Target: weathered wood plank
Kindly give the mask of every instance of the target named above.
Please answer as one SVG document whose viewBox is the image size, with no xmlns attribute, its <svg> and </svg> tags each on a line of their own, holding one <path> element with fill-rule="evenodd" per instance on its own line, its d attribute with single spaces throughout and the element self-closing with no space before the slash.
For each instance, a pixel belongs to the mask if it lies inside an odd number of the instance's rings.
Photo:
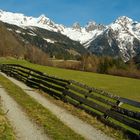
<svg viewBox="0 0 140 140">
<path fill-rule="evenodd" d="M 40 74 L 38 75 L 45 77 L 43 76 L 54 79 L 55 80 L 57 80 L 63 82 L 69 83 L 69 81 L 64 79 L 53 76 L 50 76 L 45 73 L 41 72 L 37 70 L 34 70 L 34 69 L 23 66 L 16 64 L 6 64 L 9 66 L 14 67 L 21 68 L 37 73 L 35 74 Z"/>
<path fill-rule="evenodd" d="M 64 88 L 55 86 L 55 85 L 50 84 L 52 83 L 48 83 L 44 81 L 38 79 L 32 78 L 31 79 L 29 78 L 31 80 L 37 83 L 42 84 L 42 85 L 52 89 L 57 90 L 61 92 L 65 89 Z"/>
<path fill-rule="evenodd" d="M 90 107 L 103 113 L 105 113 L 107 109 L 106 107 L 105 109 L 105 107 L 94 102 L 87 99 L 85 99 L 77 95 L 72 92 L 65 90 L 64 93 L 68 96 L 78 101 L 82 104 L 82 103 Z"/>
<path fill-rule="evenodd" d="M 32 73 L 30 73 L 30 75 L 36 78 L 46 81 L 51 82 L 57 85 L 64 87 L 66 86 L 66 84 L 58 81 L 54 81 L 56 80 L 50 78 L 44 77 L 37 75 L 36 75 Z"/>
<path fill-rule="evenodd" d="M 140 135 L 138 135 L 135 133 L 117 124 L 107 119 L 106 120 L 103 116 L 100 118 L 96 118 L 98 119 L 103 123 L 106 125 L 107 125 L 117 130 L 120 130 L 124 132 L 124 135 L 125 133 L 128 137 L 129 138 L 133 140 L 140 140 Z"/>
<path fill-rule="evenodd" d="M 73 80 L 69 80 L 70 82 L 71 83 L 82 88 L 86 90 L 92 90 L 92 88 L 86 85 L 79 82 L 77 82 Z"/>
<path fill-rule="evenodd" d="M 70 84 L 71 83 L 84 89 L 90 91 L 95 92 L 104 96 L 117 100 L 119 97 L 120 96 L 116 96 L 112 94 L 99 89 L 93 88 L 90 87 L 86 85 L 79 82 L 73 81 L 75 80 L 70 80 Z"/>
<path fill-rule="evenodd" d="M 115 106 L 117 104 L 101 97 L 97 96 L 92 93 L 87 92 L 89 91 L 84 91 L 80 89 L 77 88 L 79 87 L 75 87 L 71 85 L 68 85 L 67 87 L 72 90 L 80 94 L 86 96 L 84 97 L 89 97 L 95 100 L 97 100 L 103 103 L 111 106 Z"/>
<path fill-rule="evenodd" d="M 122 123 L 135 129 L 140 130 L 140 122 L 133 120 L 127 117 L 116 112 L 111 110 L 107 110 L 106 113 L 106 115 Z"/>
<path fill-rule="evenodd" d="M 41 74 L 42 76 L 43 73 L 39 71 L 35 70 L 31 68 L 26 67 L 21 65 L 15 64 L 6 64 L 6 65 L 14 67 L 18 67 L 29 70 L 30 71 L 32 71 L 38 74 Z"/>
<path fill-rule="evenodd" d="M 62 99 L 63 95 L 56 92 L 46 87 L 42 86 L 40 86 L 40 89 L 50 95 L 56 98 L 57 99 Z"/>
<path fill-rule="evenodd" d="M 140 108 L 140 102 L 135 101 L 128 99 L 120 97 L 118 100 L 121 102 L 134 106 Z"/>
<path fill-rule="evenodd" d="M 140 120 L 140 112 L 136 112 L 128 110 L 127 109 L 116 106 L 115 106 L 113 107 L 112 108 L 113 112 L 114 111 L 122 114 L 133 118 L 136 119 Z"/>
<path fill-rule="evenodd" d="M 76 102 L 69 98 L 67 98 L 67 95 L 65 101 L 69 102 L 69 103 L 78 108 L 83 110 L 89 114 L 93 116 L 100 117 L 101 117 L 101 115 L 88 108 L 87 108 L 80 104 Z"/>
<path fill-rule="evenodd" d="M 25 74 L 29 75 L 30 73 L 30 71 L 26 71 L 22 69 L 15 69 L 13 70 L 19 71 Z"/>
<path fill-rule="evenodd" d="M 77 92 L 83 95 L 87 95 L 88 93 L 88 91 L 82 90 L 77 87 L 76 87 L 72 85 L 67 85 L 67 88 Z"/>
<path fill-rule="evenodd" d="M 92 92 L 94 92 L 104 96 L 115 100 L 119 99 L 119 96 L 117 96 L 107 92 L 100 89 L 92 88 Z"/>
<path fill-rule="evenodd" d="M 20 72 L 20 71 L 13 69 L 11 72 L 11 73 L 14 72 L 21 76 L 25 78 L 26 78 L 28 77 Z"/>
</svg>

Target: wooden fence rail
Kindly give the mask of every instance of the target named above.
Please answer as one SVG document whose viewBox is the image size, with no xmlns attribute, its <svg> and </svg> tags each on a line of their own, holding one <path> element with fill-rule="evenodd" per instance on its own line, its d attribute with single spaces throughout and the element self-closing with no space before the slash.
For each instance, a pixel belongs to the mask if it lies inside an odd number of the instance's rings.
<svg viewBox="0 0 140 140">
<path fill-rule="evenodd" d="M 1 65 L 0 66 L 0 70 L 8 75 L 17 79 L 27 84 L 28 86 L 42 90 L 58 99 L 62 100 L 71 104 L 86 111 L 88 113 L 94 116 L 95 116 L 107 125 L 108 125 L 116 129 L 120 129 L 124 131 L 130 138 L 136 139 L 140 139 L 140 102 L 135 101 L 117 96 L 98 89 L 90 87 L 81 83 L 71 80 L 67 80 L 48 75 L 42 72 L 26 67 L 20 65 L 12 64 L 3 64 Z"/>
</svg>

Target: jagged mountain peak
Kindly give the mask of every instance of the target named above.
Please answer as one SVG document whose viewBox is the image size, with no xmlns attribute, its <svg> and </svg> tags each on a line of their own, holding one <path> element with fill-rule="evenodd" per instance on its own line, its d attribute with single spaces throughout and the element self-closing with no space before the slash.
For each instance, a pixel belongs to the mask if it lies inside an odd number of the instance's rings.
<svg viewBox="0 0 140 140">
<path fill-rule="evenodd" d="M 88 22 L 87 21 L 86 28 L 87 26 L 96 25 L 96 22 L 94 20 L 92 20 Z"/>
<path fill-rule="evenodd" d="M 128 23 L 132 23 L 134 21 L 132 19 L 126 16 L 122 16 L 118 17 L 115 21 L 115 23 L 125 22 Z"/>
<path fill-rule="evenodd" d="M 81 26 L 79 22 L 75 22 L 72 26 L 72 28 L 77 30 L 81 30 Z"/>
<path fill-rule="evenodd" d="M 96 30 L 103 30 L 107 27 L 101 24 L 98 24 L 94 21 L 89 21 L 85 27 L 86 31 L 89 32 Z"/>
<path fill-rule="evenodd" d="M 101 55 L 109 55 L 115 57 L 121 57 L 124 61 L 128 61 L 139 53 L 140 53 L 140 24 L 137 22 L 132 20 L 132 19 L 125 16 L 121 16 L 123 17 L 120 17 L 112 23 L 105 28 L 107 29 L 103 31 L 100 35 L 93 39 L 89 46 L 89 50 L 96 54 Z"/>
<path fill-rule="evenodd" d="M 46 22 L 44 21 L 50 21 L 50 19 L 43 14 L 39 16 L 38 19 L 39 20 Z"/>
<path fill-rule="evenodd" d="M 122 16 L 118 17 L 114 22 L 112 22 L 109 26 L 114 24 L 119 26 L 123 26 L 121 27 L 126 26 L 130 26 L 136 21 L 134 21 L 130 18 L 126 16 Z"/>
<path fill-rule="evenodd" d="M 41 20 L 41 18 L 45 18 L 46 19 L 47 18 L 45 14 L 41 14 L 39 17 Z"/>
<path fill-rule="evenodd" d="M 109 25 L 108 24 L 108 29 L 115 31 L 119 33 L 125 33 L 126 34 L 127 33 L 135 36 L 135 33 L 137 36 L 137 30 L 135 29 L 140 27 L 139 25 L 138 27 L 138 22 L 135 21 L 130 18 L 125 16 L 122 16 L 120 17 L 114 21 L 114 22 Z"/>
<path fill-rule="evenodd" d="M 85 30 L 86 28 L 87 32 L 92 31 L 95 29 L 96 29 L 97 26 L 95 21 L 89 21 L 85 27 Z"/>
<path fill-rule="evenodd" d="M 38 22 L 37 23 L 45 25 L 46 24 L 50 25 L 51 26 L 55 26 L 55 23 L 52 21 L 47 17 L 43 14 L 38 17 Z"/>
</svg>

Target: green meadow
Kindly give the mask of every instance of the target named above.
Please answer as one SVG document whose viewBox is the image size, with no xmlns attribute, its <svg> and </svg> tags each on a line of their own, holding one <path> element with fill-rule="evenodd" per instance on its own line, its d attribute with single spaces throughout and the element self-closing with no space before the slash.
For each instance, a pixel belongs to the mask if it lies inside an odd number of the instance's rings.
<svg viewBox="0 0 140 140">
<path fill-rule="evenodd" d="M 10 58 L 9 59 L 1 58 L 0 59 L 0 63 L 11 63 L 18 64 L 32 68 L 43 72 L 49 75 L 52 75 L 57 77 L 66 79 L 70 80 L 74 80 L 88 85 L 89 86 L 101 89 L 116 95 L 127 98 L 135 100 L 140 101 L 140 80 L 138 79 L 129 78 L 116 76 L 107 75 L 103 74 L 99 74 L 90 72 L 77 71 L 73 70 L 64 69 L 53 67 L 43 66 L 35 64 L 33 64 L 24 60 L 18 60 Z"/>
</svg>

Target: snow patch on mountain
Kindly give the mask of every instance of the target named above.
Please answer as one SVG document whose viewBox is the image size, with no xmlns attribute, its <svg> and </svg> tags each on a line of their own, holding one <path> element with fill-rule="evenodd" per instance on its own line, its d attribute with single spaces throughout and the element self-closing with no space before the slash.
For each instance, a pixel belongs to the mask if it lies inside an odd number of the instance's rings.
<svg viewBox="0 0 140 140">
<path fill-rule="evenodd" d="M 8 28 L 7 29 L 8 31 L 12 31 L 12 29 Z"/>
<path fill-rule="evenodd" d="M 28 35 L 34 36 L 38 36 L 34 33 L 28 33 Z"/>
<path fill-rule="evenodd" d="M 62 31 L 62 35 L 63 34 L 67 36 L 71 39 L 77 41 L 78 41 L 82 44 L 87 48 L 89 44 L 88 41 L 91 41 L 89 40 L 93 39 L 102 32 L 105 28 L 106 27 L 102 26 L 104 28 L 100 28 L 100 25 L 96 24 L 93 20 L 93 22 L 89 22 L 85 27 L 81 27 L 79 23 L 76 22 L 72 27 L 73 28 L 66 28 Z"/>
<path fill-rule="evenodd" d="M 20 34 L 21 32 L 22 31 L 16 30 L 15 32 Z"/>
<path fill-rule="evenodd" d="M 50 39 L 44 38 L 43 37 L 44 40 L 50 43 L 54 44 L 56 41 Z"/>
<path fill-rule="evenodd" d="M 70 38 L 70 39 L 78 41 L 82 44 L 89 40 L 90 39 L 94 37 L 94 34 L 92 32 L 88 32 L 84 29 L 86 28 L 82 28 L 79 32 L 79 30 L 75 30 L 71 28 L 66 28 L 68 29 L 65 29 L 62 33 Z"/>
</svg>

